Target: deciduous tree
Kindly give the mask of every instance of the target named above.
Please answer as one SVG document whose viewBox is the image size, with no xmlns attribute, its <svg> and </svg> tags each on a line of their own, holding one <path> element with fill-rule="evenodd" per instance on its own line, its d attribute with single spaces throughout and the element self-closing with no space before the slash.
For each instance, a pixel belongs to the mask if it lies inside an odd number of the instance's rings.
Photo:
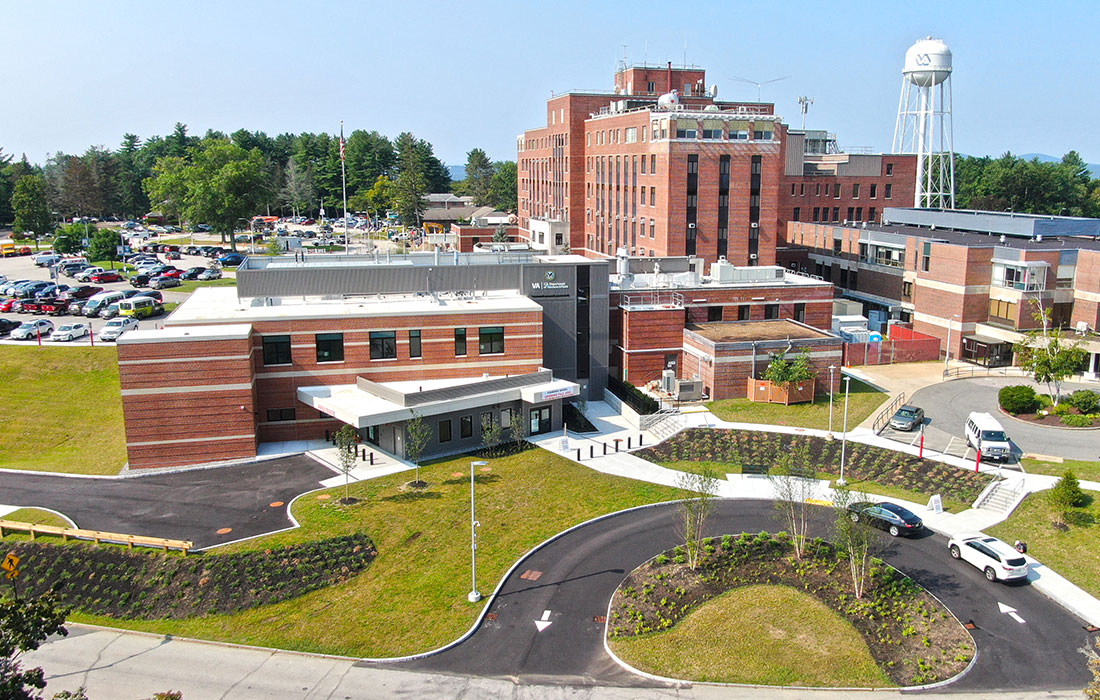
<svg viewBox="0 0 1100 700">
<path fill-rule="evenodd" d="M 495 162 L 494 167 L 495 171 L 491 179 L 487 199 L 487 204 L 499 210 L 511 212 L 516 211 L 518 205 L 517 192 L 517 164 L 513 161 Z"/>
<path fill-rule="evenodd" d="M 68 633 L 64 625 L 68 610 L 58 604 L 51 592 L 36 598 L 0 598 L 0 698 L 7 700 L 34 700 L 39 697 L 36 691 L 46 687 L 43 668 L 23 668 L 20 659 L 24 653 L 36 650 L 50 635 L 57 634 L 65 637 Z"/>
<path fill-rule="evenodd" d="M 809 452 L 809 442 L 781 453 L 776 464 L 770 469 L 769 476 L 775 495 L 774 506 L 787 526 L 796 558 L 801 560 L 805 547 L 809 525 L 809 514 L 812 507 L 808 501 L 816 495 L 816 483 L 813 479 L 814 471 Z"/>
<path fill-rule="evenodd" d="M 354 470 L 357 463 L 357 456 L 356 452 L 359 439 L 357 431 L 348 424 L 344 424 L 336 433 L 336 445 L 338 452 L 338 467 L 345 476 L 345 493 L 344 502 L 350 502 L 349 490 L 350 480 L 350 472 Z"/>
<path fill-rule="evenodd" d="M 677 479 L 677 487 L 694 494 L 686 497 L 680 502 L 680 517 L 677 530 L 684 541 L 685 558 L 689 568 L 694 570 L 699 564 L 703 550 L 702 540 L 706 521 L 714 506 L 714 500 L 718 491 L 719 482 L 711 467 L 702 467 L 700 473 L 682 473 Z"/>
<path fill-rule="evenodd" d="M 862 599 L 871 576 L 872 552 L 877 536 L 871 527 L 855 514 L 847 510 L 850 504 L 866 499 L 865 494 L 857 494 L 841 486 L 835 486 L 834 491 L 834 518 L 835 544 L 846 553 L 853 590 L 855 598 Z"/>
<path fill-rule="evenodd" d="M 425 485 L 420 478 L 420 459 L 432 436 L 431 426 L 424 420 L 422 416 L 414 412 L 413 417 L 406 425 L 405 455 L 413 461 L 416 467 L 416 477 L 414 485 L 418 487 Z"/>
<path fill-rule="evenodd" d="M 21 177 L 15 184 L 14 191 L 11 201 L 15 216 L 15 220 L 13 230 L 17 233 L 35 232 L 41 235 L 51 234 L 53 230 L 53 219 L 51 215 L 47 197 L 47 185 L 43 177 L 35 175 Z"/>
<path fill-rule="evenodd" d="M 1015 346 L 1019 366 L 1031 374 L 1035 382 L 1046 384 L 1054 406 L 1059 404 L 1061 383 L 1080 369 L 1088 356 L 1082 345 L 1081 341 L 1064 339 L 1058 330 L 1051 326 L 1051 310 L 1044 308 L 1039 300 L 1031 300 L 1034 310 L 1033 317 L 1042 325 L 1041 329 L 1026 332 L 1024 340 Z"/>
</svg>

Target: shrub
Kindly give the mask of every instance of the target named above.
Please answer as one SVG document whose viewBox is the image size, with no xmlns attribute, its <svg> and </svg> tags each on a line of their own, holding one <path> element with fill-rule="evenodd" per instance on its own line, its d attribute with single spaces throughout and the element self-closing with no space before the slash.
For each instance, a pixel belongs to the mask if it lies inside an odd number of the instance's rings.
<svg viewBox="0 0 1100 700">
<path fill-rule="evenodd" d="M 1007 412 L 1012 414 L 1031 413 L 1039 409 L 1040 403 L 1035 391 L 1031 386 L 1023 385 L 1014 385 L 1002 388 L 998 395 L 1000 407 Z"/>
<path fill-rule="evenodd" d="M 646 415 L 657 413 L 661 405 L 653 398 L 641 391 L 633 385 L 613 377 L 608 377 L 608 388 L 612 393 L 641 414 Z"/>
<path fill-rule="evenodd" d="M 1065 425 L 1071 427 L 1091 427 L 1093 424 L 1093 419 L 1087 415 L 1066 414 L 1061 416 L 1061 422 Z"/>
<path fill-rule="evenodd" d="M 1067 470 L 1051 490 L 1049 497 L 1055 506 L 1063 510 L 1084 505 L 1086 500 L 1078 481 L 1072 471 Z"/>
<path fill-rule="evenodd" d="M 1100 394 L 1091 390 L 1079 390 L 1073 392 L 1065 401 L 1079 410 L 1081 414 L 1089 414 L 1098 412 L 1100 409 Z"/>
</svg>

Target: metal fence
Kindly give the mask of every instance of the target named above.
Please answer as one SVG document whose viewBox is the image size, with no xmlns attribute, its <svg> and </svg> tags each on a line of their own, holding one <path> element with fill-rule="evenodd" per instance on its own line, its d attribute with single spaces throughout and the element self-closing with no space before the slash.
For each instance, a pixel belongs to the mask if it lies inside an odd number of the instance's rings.
<svg viewBox="0 0 1100 700">
<path fill-rule="evenodd" d="M 888 424 L 890 419 L 898 409 L 905 404 L 906 396 L 904 392 L 902 392 L 888 403 L 875 417 L 873 421 L 873 430 L 877 435 Z"/>
</svg>

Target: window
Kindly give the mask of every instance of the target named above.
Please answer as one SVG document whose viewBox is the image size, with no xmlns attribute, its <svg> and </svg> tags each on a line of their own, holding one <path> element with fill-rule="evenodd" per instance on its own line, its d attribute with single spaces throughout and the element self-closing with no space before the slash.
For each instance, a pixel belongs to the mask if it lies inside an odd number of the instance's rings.
<svg viewBox="0 0 1100 700">
<path fill-rule="evenodd" d="M 503 327 L 487 327 L 479 329 L 479 355 L 496 354 L 501 354 L 505 352 L 504 341 L 504 331 Z"/>
<path fill-rule="evenodd" d="M 833 207 L 832 212 L 832 221 L 837 222 L 835 221 L 839 221 L 839 211 L 840 211 L 839 207 Z"/>
<path fill-rule="evenodd" d="M 460 438 L 470 438 L 473 434 L 473 421 L 472 416 L 464 416 L 460 418 Z"/>
<path fill-rule="evenodd" d="M 749 305 L 742 305 L 738 307 L 738 320 L 741 321 L 750 320 L 751 308 Z"/>
<path fill-rule="evenodd" d="M 637 127 L 628 127 L 625 131 L 625 143 L 637 143 Z"/>
<path fill-rule="evenodd" d="M 796 206 L 793 210 L 792 220 L 798 222 L 796 221 L 800 221 L 800 216 L 801 208 Z"/>
<path fill-rule="evenodd" d="M 708 309 L 708 316 L 707 320 L 711 322 L 717 322 L 722 320 L 722 315 L 723 307 L 719 306 L 709 306 Z"/>
<path fill-rule="evenodd" d="M 641 174 L 646 174 L 646 171 L 647 159 L 644 154 L 641 159 Z"/>
<path fill-rule="evenodd" d="M 650 239 L 655 239 L 655 220 L 651 219 L 649 226 L 649 235 Z"/>
<path fill-rule="evenodd" d="M 877 212 L 875 207 L 870 207 L 868 213 L 868 221 L 872 222 L 876 222 L 876 216 Z"/>
<path fill-rule="evenodd" d="M 379 331 L 369 333 L 370 354 L 371 360 L 384 359 L 393 359 L 397 357 L 396 346 L 396 332 L 392 331 Z"/>
<path fill-rule="evenodd" d="M 646 188 L 641 186 L 640 191 L 640 204 L 645 207 L 646 201 Z M 645 158 L 642 159 L 643 165 L 645 162 Z"/>
<path fill-rule="evenodd" d="M 282 409 L 267 409 L 267 422 L 291 421 L 295 420 L 295 408 L 284 408 Z"/>
<path fill-rule="evenodd" d="M 892 185 L 887 183 L 884 187 L 884 199 L 892 199 Z"/>
<path fill-rule="evenodd" d="M 855 220 L 854 219 L 854 207 L 848 207 L 847 210 L 846 220 L 851 221 Z"/>
<path fill-rule="evenodd" d="M 451 420 L 448 419 L 439 421 L 438 425 L 439 443 L 449 442 L 452 438 L 452 431 Z"/>
<path fill-rule="evenodd" d="M 887 163 L 885 167 L 886 169 L 885 174 L 888 176 L 892 176 L 893 172 L 893 164 L 891 163 Z"/>
<path fill-rule="evenodd" d="M 456 328 L 454 332 L 455 346 L 455 356 L 465 356 L 467 353 L 466 330 L 465 328 Z"/>
<path fill-rule="evenodd" d="M 422 357 L 421 334 L 421 330 L 409 330 L 409 354 L 410 358 L 418 358 Z"/>
<path fill-rule="evenodd" d="M 922 244 L 922 271 L 926 272 L 930 272 L 930 259 L 931 243 L 927 242 Z"/>
<path fill-rule="evenodd" d="M 693 154 L 688 156 L 688 162 L 687 160 L 688 170 L 688 174 L 698 174 L 698 155 Z"/>
<path fill-rule="evenodd" d="M 806 303 L 796 303 L 794 306 L 794 320 L 798 322 L 804 323 L 805 319 Z"/>
<path fill-rule="evenodd" d="M 480 425 L 481 431 L 483 434 L 486 430 L 491 428 L 494 422 L 492 412 L 482 412 L 480 415 Z"/>
<path fill-rule="evenodd" d="M 1009 320 L 1015 323 L 1016 317 L 1017 306 L 1015 302 L 990 299 L 989 314 L 992 317 Z"/>
<path fill-rule="evenodd" d="M 858 199 L 859 197 L 860 186 L 858 183 L 852 185 L 852 199 Z"/>
<path fill-rule="evenodd" d="M 651 154 L 650 159 L 650 170 L 651 174 L 657 174 L 656 161 L 656 154 Z"/>
<path fill-rule="evenodd" d="M 651 93 L 655 92 L 655 82 L 651 81 L 650 81 L 648 82 L 647 83 L 647 92 Z"/>
<path fill-rule="evenodd" d="M 779 304 L 765 304 L 764 315 L 765 319 L 779 319 Z"/>
<path fill-rule="evenodd" d="M 656 187 L 650 187 L 650 206 L 655 208 L 656 204 Z"/>
<path fill-rule="evenodd" d="M 812 221 L 817 223 L 820 219 L 820 207 L 813 207 Z"/>
<path fill-rule="evenodd" d="M 507 429 L 511 428 L 513 417 L 513 412 L 511 408 L 502 408 L 500 411 L 500 423 L 503 428 Z"/>
<path fill-rule="evenodd" d="M 911 299 L 913 294 L 913 283 L 908 281 L 903 281 L 902 290 L 902 297 L 905 299 Z"/>
<path fill-rule="evenodd" d="M 834 198 L 841 198 L 841 183 L 835 183 L 834 188 Z"/>
<path fill-rule="evenodd" d="M 790 187 L 791 191 L 790 192 L 791 196 L 794 196 L 796 192 L 796 187 L 795 183 L 791 183 Z"/>
<path fill-rule="evenodd" d="M 843 240 L 840 238 L 834 238 L 833 243 L 833 254 L 841 254 L 843 247 Z"/>
<path fill-rule="evenodd" d="M 869 195 L 871 199 L 877 198 L 877 184 L 870 184 L 870 190 Z"/>
<path fill-rule="evenodd" d="M 263 346 L 263 355 L 264 365 L 272 365 L 291 364 L 291 340 L 289 335 L 284 335 L 280 336 L 264 336 L 262 340 Z"/>
<path fill-rule="evenodd" d="M 343 333 L 328 333 L 315 335 L 316 353 L 316 359 L 318 363 L 327 362 L 339 362 L 344 360 L 343 337 Z"/>
</svg>

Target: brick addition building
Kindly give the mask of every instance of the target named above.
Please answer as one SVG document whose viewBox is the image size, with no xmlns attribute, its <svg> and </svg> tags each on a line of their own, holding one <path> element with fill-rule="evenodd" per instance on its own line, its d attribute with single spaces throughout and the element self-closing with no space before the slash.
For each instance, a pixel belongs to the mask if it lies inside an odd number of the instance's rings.
<svg viewBox="0 0 1100 700">
<path fill-rule="evenodd" d="M 610 282 L 610 322 L 611 372 L 637 386 L 659 379 L 665 369 L 675 370 L 679 378 L 690 379 L 699 375 L 697 364 L 688 365 L 693 350 L 689 347 L 685 329 L 693 325 L 734 321 L 778 321 L 793 318 L 791 328 L 811 328 L 835 339 L 838 347 L 841 341 L 830 333 L 834 289 L 831 283 L 776 266 L 738 267 L 724 261 L 709 265 L 710 275 L 703 274 L 705 264 L 700 258 L 635 258 L 619 257 Z M 771 324 L 747 323 L 745 328 L 770 332 Z M 757 368 L 760 372 L 767 363 L 767 354 L 761 354 Z"/>
<path fill-rule="evenodd" d="M 1035 302 L 1051 311 L 1054 324 L 1072 333 L 1082 328 L 1081 338 L 1090 354 L 1087 376 L 1095 378 L 1100 374 L 1100 341 L 1094 336 L 1100 320 L 1100 220 L 994 212 L 887 208 L 883 224 L 789 222 L 786 245 L 779 253 L 780 264 L 832 281 L 841 296 L 861 302 L 874 330 L 893 319 L 911 323 L 915 331 L 940 338 L 950 356 L 984 365 L 1001 366 L 1013 362 L 1012 344 L 1023 338 L 1023 332 L 1040 326 L 1033 316 Z"/>
<path fill-rule="evenodd" d="M 791 130 L 767 103 L 718 101 L 713 88 L 706 87 L 704 69 L 666 66 L 624 66 L 615 74 L 613 91 L 573 92 L 552 97 L 547 104 L 547 126 L 526 132 L 517 139 L 519 235 L 540 250 L 568 250 L 590 257 L 611 257 L 624 248 L 627 256 L 688 256 L 714 262 L 724 258 L 737 265 L 774 265 L 776 246 L 789 221 L 876 221 L 884 205 L 914 201 L 916 156 L 836 153 L 835 140 L 820 139 L 815 132 Z"/>
<path fill-rule="evenodd" d="M 480 446 L 482 428 L 490 419 L 506 427 L 519 410 L 531 435 L 561 428 L 561 400 L 582 394 L 599 398 L 607 381 L 607 263 L 574 256 L 414 255 L 380 259 L 336 256 L 250 259 L 239 269 L 237 288 L 201 288 L 177 309 L 159 330 L 132 331 L 119 338 L 118 353 L 130 468 L 166 467 L 254 457 L 259 443 L 321 439 L 347 422 L 358 429 L 363 440 L 402 457 L 405 423 L 419 414 L 433 429 L 426 455 L 460 452 Z"/>
</svg>

